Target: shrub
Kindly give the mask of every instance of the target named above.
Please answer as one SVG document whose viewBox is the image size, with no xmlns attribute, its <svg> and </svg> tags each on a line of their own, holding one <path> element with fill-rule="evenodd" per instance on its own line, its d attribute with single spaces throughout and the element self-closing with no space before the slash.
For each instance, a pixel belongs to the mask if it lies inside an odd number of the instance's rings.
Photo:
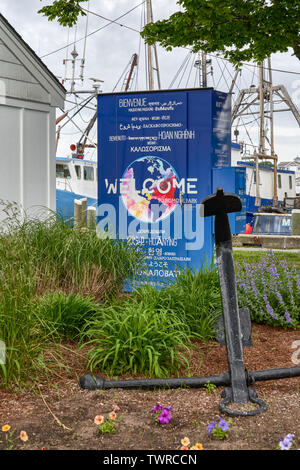
<svg viewBox="0 0 300 470">
<path fill-rule="evenodd" d="M 141 300 L 136 295 L 119 302 L 115 301 L 107 307 L 100 308 L 98 316 L 89 322 L 84 332 L 84 345 L 91 345 L 88 352 L 89 366 L 92 371 L 98 368 L 102 371 L 116 375 L 130 372 L 134 374 L 139 373 L 146 373 L 152 376 L 162 377 L 169 372 L 176 372 L 179 366 L 188 363 L 183 353 L 184 349 L 188 350 L 190 343 L 190 336 L 183 321 L 170 309 L 160 308 L 157 302 L 157 297 L 154 297 L 152 302 Z"/>
<path fill-rule="evenodd" d="M 88 325 L 84 333 L 83 344 L 90 344 L 89 353 L 89 365 L 92 371 L 98 368 L 113 374 L 121 374 L 129 371 L 133 373 L 147 373 L 159 377 L 175 371 L 179 365 L 188 365 L 187 359 L 183 354 L 183 348 L 189 351 L 192 347 L 191 338 L 204 339 L 215 338 L 214 323 L 215 319 L 221 312 L 221 300 L 217 272 L 207 267 L 198 272 L 188 269 L 178 273 L 177 281 L 160 290 L 150 286 L 139 287 L 135 291 L 120 302 L 116 300 L 106 307 L 100 308 L 99 313 Z"/>
<path fill-rule="evenodd" d="M 287 263 L 285 259 L 278 259 L 273 252 L 269 252 L 267 255 L 261 258 L 260 262 L 251 264 L 244 261 L 242 264 L 236 263 L 236 276 L 239 302 L 241 307 L 248 307 L 253 321 L 274 326 L 280 326 L 284 328 L 295 328 L 299 325 L 300 313 L 300 275 L 295 267 L 288 267 Z"/>
</svg>

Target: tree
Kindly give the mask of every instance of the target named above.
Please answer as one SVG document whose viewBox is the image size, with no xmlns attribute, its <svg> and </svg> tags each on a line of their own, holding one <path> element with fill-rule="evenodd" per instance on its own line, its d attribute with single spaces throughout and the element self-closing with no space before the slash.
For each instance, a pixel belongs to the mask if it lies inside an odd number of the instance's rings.
<svg viewBox="0 0 300 470">
<path fill-rule="evenodd" d="M 168 50 L 178 46 L 191 46 L 194 53 L 200 50 L 209 53 L 221 53 L 233 63 L 237 65 L 244 61 L 254 60 L 259 63 L 275 52 L 285 52 L 292 48 L 296 57 L 300 60 L 300 0 L 178 0 L 178 3 L 184 10 L 176 12 L 167 19 L 155 22 L 145 26 L 141 34 L 148 44 L 159 43 Z"/>
<path fill-rule="evenodd" d="M 288 51 L 288 48 L 292 48 L 296 57 L 300 60 L 300 0 L 178 0 L 177 3 L 184 9 L 173 14 L 169 18 L 146 25 L 141 34 L 148 44 L 157 42 L 170 51 L 175 46 L 191 46 L 194 52 L 202 50 L 208 53 L 221 53 L 237 66 L 243 61 L 253 60 L 258 63 L 269 57 L 272 53 Z M 86 15 L 80 4 L 89 0 L 55 0 L 52 4 L 44 7 L 38 11 L 52 20 L 56 19 L 61 25 L 71 27 L 78 21 L 78 17 Z"/>
<path fill-rule="evenodd" d="M 55 19 L 62 25 L 71 27 L 77 23 L 79 15 L 84 16 L 87 14 L 82 10 L 80 3 L 89 1 L 87 0 L 55 0 L 52 4 L 42 7 L 38 12 L 48 17 L 48 20 L 51 21 Z"/>
</svg>

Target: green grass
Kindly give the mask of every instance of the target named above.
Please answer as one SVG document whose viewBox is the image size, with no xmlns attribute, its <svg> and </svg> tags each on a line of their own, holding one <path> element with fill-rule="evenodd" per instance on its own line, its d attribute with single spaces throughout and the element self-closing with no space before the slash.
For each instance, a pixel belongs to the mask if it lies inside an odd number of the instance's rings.
<svg viewBox="0 0 300 470">
<path fill-rule="evenodd" d="M 81 295 L 71 293 L 67 295 L 63 293 L 58 292 L 54 293 L 48 293 L 36 302 L 35 309 L 38 318 L 43 319 L 49 330 L 49 334 L 53 335 L 53 339 L 58 341 L 62 339 L 75 340 L 80 336 L 83 328 L 85 327 L 86 321 L 91 320 L 97 311 L 98 307 L 93 297 L 81 297 Z"/>
<path fill-rule="evenodd" d="M 143 265 L 143 255 L 137 250 L 125 243 L 99 238 L 95 232 L 74 230 L 65 222 L 54 215 L 49 215 L 44 221 L 19 217 L 19 213 L 15 205 L 5 205 L 1 204 L 8 217 L 0 232 L 0 338 L 6 345 L 6 363 L 0 366 L 0 385 L 7 385 L 11 383 L 26 383 L 43 370 L 50 369 L 44 358 L 44 351 L 51 346 L 54 337 L 67 338 L 75 337 L 83 326 L 86 318 L 92 316 L 92 297 L 99 302 L 105 302 L 108 296 L 118 296 L 121 292 L 123 281 L 133 276 Z M 84 301 L 81 297 L 90 297 Z"/>
<path fill-rule="evenodd" d="M 270 250 L 242 250 L 234 249 L 233 253 L 234 261 L 240 263 L 244 261 L 251 264 L 253 263 L 260 262 L 262 258 L 266 256 L 266 254 L 270 252 Z M 295 266 L 300 271 L 300 250 L 297 252 L 280 251 L 274 250 L 272 252 L 276 253 L 276 257 L 281 260 L 286 260 L 289 267 Z"/>
</svg>

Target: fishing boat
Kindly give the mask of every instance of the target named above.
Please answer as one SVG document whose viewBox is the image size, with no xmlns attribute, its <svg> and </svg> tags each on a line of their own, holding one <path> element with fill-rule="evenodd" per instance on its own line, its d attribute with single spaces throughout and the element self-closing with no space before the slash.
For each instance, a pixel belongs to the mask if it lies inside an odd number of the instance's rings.
<svg viewBox="0 0 300 470">
<path fill-rule="evenodd" d="M 258 182 L 256 163 L 240 159 L 241 155 L 242 149 L 240 144 L 232 143 L 231 165 L 234 166 L 245 168 L 246 172 L 246 224 L 252 226 L 254 221 L 255 214 L 262 209 L 267 211 L 277 213 L 273 207 L 274 181 L 274 167 L 264 164 L 258 164 L 259 178 Z M 285 212 L 290 212 L 295 205 L 294 202 L 298 200 L 296 189 L 296 185 L 295 172 L 289 170 L 277 169 L 277 190 L 278 198 L 277 209 L 285 209 Z M 259 190 L 257 190 L 257 184 L 259 184 Z M 256 196 L 259 192 L 259 198 Z"/>
<path fill-rule="evenodd" d="M 66 219 L 72 220 L 74 213 L 74 201 L 79 200 L 83 198 L 87 198 L 87 206 L 97 207 L 97 163 L 93 161 L 71 156 L 70 158 L 60 157 L 56 158 L 56 208 L 57 214 Z"/>
</svg>

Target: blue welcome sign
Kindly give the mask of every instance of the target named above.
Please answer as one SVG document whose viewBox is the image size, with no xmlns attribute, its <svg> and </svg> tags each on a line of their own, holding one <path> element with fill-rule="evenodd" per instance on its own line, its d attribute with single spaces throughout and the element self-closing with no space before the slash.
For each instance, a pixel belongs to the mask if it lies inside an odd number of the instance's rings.
<svg viewBox="0 0 300 470">
<path fill-rule="evenodd" d="M 175 279 L 179 268 L 187 266 L 197 269 L 203 262 L 212 260 L 214 247 L 212 220 L 205 219 L 200 216 L 200 201 L 214 191 L 212 169 L 231 166 L 231 109 L 230 96 L 212 89 L 184 90 L 105 94 L 98 95 L 98 232 L 106 230 L 111 237 L 126 239 L 145 250 L 148 269 L 140 278 L 140 282 L 152 283 L 157 286 Z"/>
</svg>

